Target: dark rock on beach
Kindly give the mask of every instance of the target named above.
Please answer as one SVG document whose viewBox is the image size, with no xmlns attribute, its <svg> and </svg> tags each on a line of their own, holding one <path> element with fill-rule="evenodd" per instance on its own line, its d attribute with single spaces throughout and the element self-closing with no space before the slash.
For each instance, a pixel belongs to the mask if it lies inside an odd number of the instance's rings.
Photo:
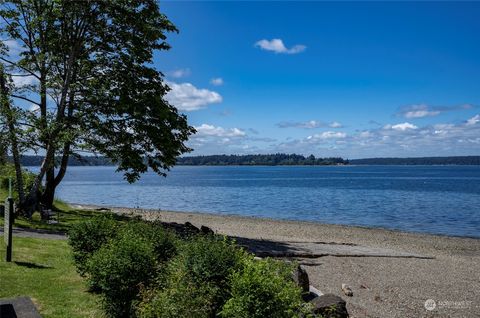
<svg viewBox="0 0 480 318">
<path fill-rule="evenodd" d="M 325 294 L 315 298 L 311 302 L 314 307 L 314 313 L 319 314 L 326 318 L 348 318 L 349 316 L 346 307 L 346 302 L 340 297 L 336 295 L 332 294 Z"/>
<path fill-rule="evenodd" d="M 309 293 L 309 287 L 310 283 L 308 275 L 306 271 L 302 265 L 298 265 L 295 269 L 292 274 L 292 277 L 295 283 L 300 287 L 301 287 L 303 294 Z"/>
<path fill-rule="evenodd" d="M 214 231 L 208 227 L 202 225 L 200 229 L 201 233 L 205 235 L 214 235 Z"/>
</svg>

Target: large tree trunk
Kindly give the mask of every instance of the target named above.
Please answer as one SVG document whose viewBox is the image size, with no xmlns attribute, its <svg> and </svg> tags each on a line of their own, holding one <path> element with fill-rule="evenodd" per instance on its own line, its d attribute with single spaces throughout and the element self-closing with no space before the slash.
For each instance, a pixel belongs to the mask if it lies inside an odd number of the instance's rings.
<svg viewBox="0 0 480 318">
<path fill-rule="evenodd" d="M 49 168 L 48 169 L 46 173 L 46 181 L 45 186 L 42 193 L 41 198 L 42 209 L 40 210 L 42 218 L 43 219 L 47 219 L 48 217 L 49 216 L 44 213 L 43 209 L 47 209 L 49 210 L 53 208 L 53 204 L 55 193 L 55 175 L 54 166 L 53 166 Z"/>
<path fill-rule="evenodd" d="M 23 202 L 25 198 L 23 177 L 21 165 L 20 160 L 20 155 L 18 145 L 18 141 L 16 132 L 15 121 L 15 117 L 12 110 L 10 106 L 10 97 L 3 65 L 0 65 L 0 95 L 1 107 L 4 112 L 5 117 L 7 122 L 8 132 L 8 136 L 11 148 L 14 164 L 16 175 L 16 180 L 17 190 L 19 197 L 20 202 Z"/>
<path fill-rule="evenodd" d="M 1 140 L 0 141 L 0 165 L 3 165 L 7 163 L 8 153 L 8 147 L 7 142 L 3 139 Z"/>
<path fill-rule="evenodd" d="M 63 179 L 67 170 L 68 162 L 70 154 L 70 144 L 68 143 L 64 145 L 62 158 L 60 164 L 59 170 L 56 176 L 55 175 L 54 167 L 52 166 L 46 173 L 46 182 L 45 187 L 43 191 L 41 201 L 44 208 L 48 209 L 52 209 L 55 196 L 56 187 L 58 186 Z M 42 218 L 47 217 L 47 216 L 42 214 Z"/>
<path fill-rule="evenodd" d="M 30 190 L 28 195 L 25 199 L 23 203 L 20 204 L 23 211 L 27 217 L 31 217 L 31 216 L 36 210 L 40 210 L 40 203 L 41 195 L 40 190 L 43 178 L 48 170 L 51 166 L 51 162 L 54 160 L 55 150 L 53 146 L 49 146 L 47 150 L 46 154 L 39 171 L 33 182 Z"/>
</svg>

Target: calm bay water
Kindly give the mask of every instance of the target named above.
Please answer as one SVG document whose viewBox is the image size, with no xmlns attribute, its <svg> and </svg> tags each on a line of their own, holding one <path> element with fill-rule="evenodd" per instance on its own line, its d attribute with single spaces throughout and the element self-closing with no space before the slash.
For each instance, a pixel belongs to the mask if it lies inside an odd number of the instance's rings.
<svg viewBox="0 0 480 318">
<path fill-rule="evenodd" d="M 132 185 L 123 180 L 123 176 L 115 172 L 115 167 L 71 167 L 56 195 L 67 202 L 102 205 L 149 208 L 168 210 L 206 212 L 221 214 L 230 214 L 353 225 L 369 226 L 418 232 L 476 237 L 480 237 L 480 166 L 347 166 L 289 167 L 285 166 L 269 167 L 189 167 L 181 166 L 173 169 L 166 179 L 151 173 L 145 174 L 140 181 Z"/>
</svg>

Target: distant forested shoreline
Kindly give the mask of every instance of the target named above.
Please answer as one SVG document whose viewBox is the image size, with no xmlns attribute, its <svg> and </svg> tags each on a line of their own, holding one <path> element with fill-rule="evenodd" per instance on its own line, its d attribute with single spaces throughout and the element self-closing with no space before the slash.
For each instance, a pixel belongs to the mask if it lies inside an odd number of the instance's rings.
<svg viewBox="0 0 480 318">
<path fill-rule="evenodd" d="M 111 160 L 105 157 L 101 156 L 83 156 L 81 157 L 70 157 L 69 162 L 69 166 L 107 166 L 114 165 Z M 25 155 L 21 157 L 21 164 L 24 166 L 40 166 L 44 158 L 43 156 L 29 155 Z M 62 158 L 56 158 L 56 161 L 59 162 Z M 11 158 L 8 159 L 11 161 Z"/>
<path fill-rule="evenodd" d="M 221 166 L 232 165 L 344 165 L 348 164 L 348 160 L 341 158 L 317 158 L 312 155 L 306 157 L 302 155 L 292 154 L 273 154 L 269 155 L 221 155 L 199 156 L 181 157 L 177 158 L 177 165 L 186 165 L 190 166 L 211 165 Z M 84 156 L 80 157 L 71 158 L 69 162 L 69 166 L 97 166 L 114 165 L 111 160 L 105 157 Z M 23 166 L 37 166 L 41 165 L 43 158 L 42 156 L 23 156 L 21 161 Z"/>
<path fill-rule="evenodd" d="M 382 158 L 350 159 L 344 159 L 339 157 L 317 158 L 313 155 L 307 156 L 292 154 L 272 154 L 262 155 L 223 155 L 193 156 L 181 157 L 177 159 L 177 165 L 192 166 L 223 166 L 244 165 L 248 166 L 265 165 L 271 166 L 282 165 L 385 165 L 480 165 L 480 156 L 462 156 L 440 157 L 423 157 L 401 158 Z M 108 158 L 101 156 L 85 156 L 81 157 L 70 158 L 69 166 L 104 166 L 115 165 Z M 38 166 L 42 164 L 43 156 L 26 155 L 21 158 L 22 165 L 27 166 Z"/>
<path fill-rule="evenodd" d="M 423 157 L 401 158 L 373 158 L 359 159 L 349 160 L 349 163 L 353 165 L 480 165 L 480 156 L 451 156 L 447 157 Z"/>
<path fill-rule="evenodd" d="M 292 154 L 269 154 L 265 155 L 218 155 L 200 156 L 184 157 L 178 158 L 177 165 L 214 165 L 218 166 L 231 165 L 312 165 L 347 165 L 349 161 L 339 157 L 317 158 L 312 155 L 306 157 L 302 155 Z"/>
</svg>

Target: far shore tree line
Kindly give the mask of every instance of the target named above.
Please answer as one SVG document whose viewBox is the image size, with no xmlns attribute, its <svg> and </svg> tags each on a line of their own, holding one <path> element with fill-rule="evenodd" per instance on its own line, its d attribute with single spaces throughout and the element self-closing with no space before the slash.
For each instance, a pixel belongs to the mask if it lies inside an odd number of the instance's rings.
<svg viewBox="0 0 480 318">
<path fill-rule="evenodd" d="M 278 153 L 276 154 L 265 154 L 243 155 L 221 155 L 195 156 L 183 157 L 178 159 L 178 164 L 181 165 L 341 165 L 348 164 L 348 160 L 339 157 L 321 158 L 316 158 L 314 155 L 306 156 L 295 154 L 286 154 Z"/>
<path fill-rule="evenodd" d="M 317 158 L 312 155 L 306 157 L 302 155 L 292 154 L 271 154 L 265 155 L 222 155 L 200 156 L 179 157 L 176 161 L 176 165 L 265 165 L 339 165 L 348 164 L 348 160 L 341 158 L 334 157 L 328 158 Z M 110 166 L 115 164 L 109 158 L 102 156 L 85 156 L 81 157 L 72 157 L 69 161 L 69 166 Z M 21 160 L 22 166 L 39 166 L 43 160 L 43 156 L 22 156 Z M 54 160 L 59 161 L 59 156 Z M 9 161 L 13 160 L 10 156 Z"/>
<path fill-rule="evenodd" d="M 166 33 L 178 32 L 175 26 L 160 12 L 159 3 L 155 0 L 117 1 L 91 0 L 78 1 L 60 0 L 14 0 L 0 2 L 0 162 L 10 156 L 15 169 L 15 183 L 18 194 L 18 212 L 29 218 L 34 211 L 52 207 L 55 191 L 66 173 L 70 160 L 80 153 L 92 153 L 107 157 L 125 176 L 129 182 L 135 182 L 148 168 L 164 176 L 179 155 L 191 151 L 184 143 L 195 130 L 187 122 L 187 118 L 163 98 L 169 89 L 163 79 L 163 74 L 152 66 L 154 52 L 167 50 Z M 22 174 L 22 156 L 25 152 L 41 154 L 40 168 L 30 187 L 26 189 Z"/>
<path fill-rule="evenodd" d="M 440 157 L 387 158 L 345 159 L 338 157 L 330 157 L 322 158 L 313 156 L 315 155 L 307 156 L 292 154 L 279 154 L 232 155 L 222 155 L 188 156 L 177 158 L 176 165 L 199 166 L 213 166 L 246 165 L 250 166 L 261 165 L 268 165 L 272 166 L 279 165 L 384 165 L 480 165 L 480 156 L 462 156 Z M 76 156 L 69 159 L 68 166 L 114 166 L 115 164 L 108 158 L 104 156 Z M 43 156 L 26 155 L 21 157 L 21 164 L 28 167 L 40 166 L 44 158 Z M 4 155 L 3 162 L 12 162 L 12 157 L 8 157 Z M 61 158 L 55 157 L 56 163 L 60 162 Z M 0 165 L 2 162 L 2 156 L 0 156 Z"/>
</svg>

